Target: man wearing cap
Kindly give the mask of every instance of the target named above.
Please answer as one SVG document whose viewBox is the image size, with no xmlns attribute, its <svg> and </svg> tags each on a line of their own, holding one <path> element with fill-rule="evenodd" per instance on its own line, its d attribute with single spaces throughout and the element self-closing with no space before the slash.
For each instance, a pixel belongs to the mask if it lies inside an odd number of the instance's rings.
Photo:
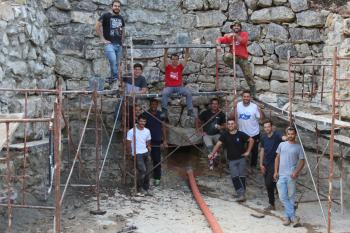
<svg viewBox="0 0 350 233">
<path fill-rule="evenodd" d="M 242 24 L 238 21 L 234 21 L 230 27 L 233 32 L 225 34 L 223 37 L 219 37 L 215 40 L 217 44 L 231 44 L 235 41 L 235 46 L 234 51 L 231 45 L 229 52 L 225 54 L 223 58 L 225 63 L 233 69 L 233 53 L 235 53 L 235 58 L 236 62 L 241 68 L 248 85 L 253 96 L 255 96 L 256 92 L 255 83 L 251 67 L 248 61 L 248 53 L 247 49 L 248 39 L 248 33 L 242 30 Z M 217 48 L 220 49 L 220 47 Z"/>
</svg>

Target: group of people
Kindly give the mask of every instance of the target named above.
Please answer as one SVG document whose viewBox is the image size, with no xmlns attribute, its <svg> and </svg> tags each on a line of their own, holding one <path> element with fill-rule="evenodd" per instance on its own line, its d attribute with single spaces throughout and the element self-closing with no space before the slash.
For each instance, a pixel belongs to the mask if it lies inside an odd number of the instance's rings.
<svg viewBox="0 0 350 233">
<path fill-rule="evenodd" d="M 217 49 L 220 49 L 220 44 L 233 44 L 228 53 L 224 54 L 224 62 L 232 68 L 235 62 L 241 67 L 250 90 L 243 91 L 242 101 L 234 104 L 234 110 L 226 120 L 226 115 L 220 110 L 219 99 L 215 98 L 211 99 L 209 108 L 201 113 L 196 120 L 197 132 L 203 136 L 203 141 L 209 153 L 208 157 L 212 162 L 219 153 L 227 160 L 232 181 L 236 194 L 237 201 L 242 202 L 246 200 L 246 177 L 248 158 L 252 172 L 258 164 L 259 144 L 261 142 L 259 165 L 261 172 L 264 176 L 269 202 L 268 210 L 275 210 L 275 194 L 276 182 L 280 201 L 284 204 L 286 218 L 282 224 L 287 225 L 292 223 L 295 225 L 299 224 L 299 219 L 295 214 L 295 207 L 296 179 L 304 165 L 304 155 L 300 145 L 296 141 L 296 129 L 292 127 L 287 128 L 285 137 L 282 133 L 273 130 L 273 124 L 270 120 L 263 123 L 264 133 L 260 135 L 259 121 L 264 120 L 264 114 L 260 107 L 250 100 L 256 95 L 255 83 L 251 68 L 248 62 L 248 33 L 242 30 L 241 22 L 234 22 L 230 27 L 232 32 L 216 39 Z M 149 177 L 151 159 L 153 163 L 153 171 L 154 185 L 159 185 L 161 177 L 161 153 L 160 148 L 167 145 L 166 133 L 163 121 L 168 116 L 168 99 L 171 94 L 175 93 L 186 96 L 186 102 L 188 116 L 194 116 L 191 91 L 183 85 L 183 71 L 189 59 L 189 49 L 186 47 L 183 61 L 179 61 L 179 55 L 173 54 L 168 59 L 168 49 L 164 49 L 165 87 L 162 92 L 161 107 L 162 111 L 158 110 L 158 100 L 153 98 L 150 102 L 150 109 L 143 113 L 136 114 L 137 124 L 133 124 L 134 120 L 132 118 L 127 136 L 127 150 L 136 161 L 138 173 L 138 191 L 149 194 L 150 181 Z M 102 15 L 96 23 L 96 31 L 105 47 L 105 54 L 109 61 L 111 69 L 111 82 L 117 82 L 119 78 L 119 61 L 123 47 L 125 22 L 120 13 L 121 1 L 113 0 L 111 12 Z M 134 80 L 129 77 L 123 79 L 127 93 L 148 93 L 146 78 L 142 74 L 143 66 L 138 63 L 133 66 Z M 218 153 L 222 146 L 225 152 Z M 133 109 L 129 105 L 130 113 Z"/>
</svg>

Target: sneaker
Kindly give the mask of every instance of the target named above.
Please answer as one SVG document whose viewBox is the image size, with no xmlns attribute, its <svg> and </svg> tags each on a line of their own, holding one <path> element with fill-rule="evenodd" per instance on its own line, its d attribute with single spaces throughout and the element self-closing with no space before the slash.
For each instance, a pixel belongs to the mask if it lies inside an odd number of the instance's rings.
<svg viewBox="0 0 350 233">
<path fill-rule="evenodd" d="M 191 109 L 192 110 L 188 110 L 187 114 L 189 117 L 193 117 L 193 110 Z"/>
<path fill-rule="evenodd" d="M 269 205 L 268 207 L 264 208 L 264 211 L 272 211 L 276 210 L 275 206 L 273 205 Z"/>
<path fill-rule="evenodd" d="M 236 200 L 236 202 L 245 202 L 246 200 L 245 195 L 243 195 L 239 196 Z"/>
<path fill-rule="evenodd" d="M 160 179 L 155 179 L 154 182 L 154 186 L 160 186 Z"/>
<path fill-rule="evenodd" d="M 300 222 L 300 218 L 297 216 L 296 216 L 292 218 L 291 221 L 293 224 L 292 226 L 295 227 L 300 227 L 301 226 Z"/>
<path fill-rule="evenodd" d="M 286 226 L 290 225 L 291 223 L 290 219 L 287 217 L 283 219 L 283 225 Z"/>
</svg>

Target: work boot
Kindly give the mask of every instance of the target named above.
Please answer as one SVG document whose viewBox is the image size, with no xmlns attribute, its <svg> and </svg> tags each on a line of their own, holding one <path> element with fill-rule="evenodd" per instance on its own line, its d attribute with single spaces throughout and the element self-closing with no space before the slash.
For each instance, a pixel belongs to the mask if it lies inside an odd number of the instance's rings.
<svg viewBox="0 0 350 233">
<path fill-rule="evenodd" d="M 264 211 L 272 211 L 276 210 L 275 206 L 270 204 L 268 207 L 264 208 Z"/>
<path fill-rule="evenodd" d="M 245 202 L 246 200 L 244 193 L 243 195 L 239 196 L 236 200 L 236 201 L 242 203 L 240 202 Z"/>
<path fill-rule="evenodd" d="M 294 228 L 299 227 L 301 226 L 300 222 L 300 218 L 298 216 L 294 216 L 291 220 L 291 221 L 293 224 L 292 225 Z"/>
<path fill-rule="evenodd" d="M 189 117 L 193 117 L 193 110 L 191 109 L 189 110 L 188 110 L 187 114 Z"/>
<path fill-rule="evenodd" d="M 256 88 L 254 84 L 253 86 L 248 87 L 250 88 L 251 98 L 252 96 L 254 100 L 256 97 Z"/>
<path fill-rule="evenodd" d="M 290 225 L 291 223 L 290 219 L 288 218 L 290 217 L 287 217 L 283 219 L 283 225 L 286 226 Z"/>
</svg>

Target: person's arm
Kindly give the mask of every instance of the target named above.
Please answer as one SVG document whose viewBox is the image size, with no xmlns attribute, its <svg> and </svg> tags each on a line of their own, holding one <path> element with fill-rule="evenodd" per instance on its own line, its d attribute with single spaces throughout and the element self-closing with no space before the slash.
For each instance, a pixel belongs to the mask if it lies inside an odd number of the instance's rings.
<svg viewBox="0 0 350 233">
<path fill-rule="evenodd" d="M 257 108 L 259 113 L 259 120 L 262 121 L 265 119 L 265 115 L 263 110 L 261 110 L 265 107 L 262 107 L 258 105 L 257 104 Z"/>
<path fill-rule="evenodd" d="M 202 123 L 199 117 L 198 116 L 195 120 L 196 131 L 198 132 L 203 131 L 199 128 L 202 126 Z"/>
<path fill-rule="evenodd" d="M 300 159 L 296 168 L 293 172 L 291 176 L 292 179 L 296 179 L 300 172 L 304 166 L 305 163 L 305 159 Z"/>
<path fill-rule="evenodd" d="M 228 36 L 230 34 L 226 34 L 226 35 L 222 37 L 218 37 L 216 40 L 216 44 L 228 44 L 232 43 L 233 39 L 232 37 Z"/>
<path fill-rule="evenodd" d="M 147 140 L 146 142 L 146 146 L 149 152 L 151 152 L 151 140 Z"/>
<path fill-rule="evenodd" d="M 244 157 L 248 157 L 253 147 L 254 143 L 254 139 L 250 137 L 249 136 L 248 142 L 248 146 L 246 151 L 243 155 Z"/>
<path fill-rule="evenodd" d="M 238 119 L 237 112 L 237 108 L 238 102 L 236 98 L 235 99 L 233 103 L 233 110 L 230 114 L 230 118 L 234 119 L 236 122 L 236 124 Z"/>
<path fill-rule="evenodd" d="M 131 153 L 132 149 L 131 151 L 132 145 L 131 146 L 132 142 L 131 140 L 127 140 L 126 147 L 126 152 L 127 154 L 131 154 Z"/>
<path fill-rule="evenodd" d="M 185 48 L 185 52 L 184 59 L 182 62 L 183 67 L 185 67 L 187 64 L 189 57 L 189 48 Z"/>
<path fill-rule="evenodd" d="M 163 57 L 164 69 L 165 69 L 168 64 L 168 48 L 164 48 L 164 59 Z"/>
<path fill-rule="evenodd" d="M 223 143 L 219 140 L 215 145 L 212 151 L 208 156 L 209 159 L 211 157 L 219 150 Z"/>
<path fill-rule="evenodd" d="M 278 152 L 275 159 L 274 170 L 274 175 L 273 175 L 275 182 L 278 178 L 279 172 L 279 167 L 280 155 Z"/>
<path fill-rule="evenodd" d="M 260 163 L 260 169 L 262 174 L 265 174 L 266 170 L 265 166 L 263 165 L 264 157 L 264 148 L 260 148 L 259 156 L 260 158 L 259 165 Z"/>
<path fill-rule="evenodd" d="M 105 39 L 103 35 L 103 31 L 102 22 L 103 18 L 102 17 L 104 16 L 101 16 L 99 20 L 96 23 L 95 27 L 96 33 L 100 38 L 101 42 L 105 44 L 111 43 L 111 42 Z"/>
<path fill-rule="evenodd" d="M 168 147 L 167 133 L 167 129 L 166 125 L 162 122 L 162 126 L 160 127 L 162 127 L 162 131 L 163 145 L 164 147 Z"/>
</svg>

